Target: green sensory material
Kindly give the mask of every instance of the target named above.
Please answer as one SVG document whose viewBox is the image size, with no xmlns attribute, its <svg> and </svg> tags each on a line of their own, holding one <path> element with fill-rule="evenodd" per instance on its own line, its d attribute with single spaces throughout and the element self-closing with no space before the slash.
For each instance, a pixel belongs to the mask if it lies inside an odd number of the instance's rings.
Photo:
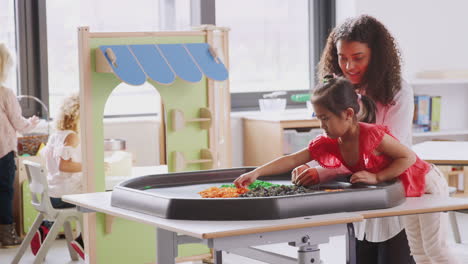
<svg viewBox="0 0 468 264">
<path fill-rule="evenodd" d="M 264 181 L 257 180 L 251 184 L 246 188 L 251 189 L 252 189 L 260 187 L 268 188 L 274 186 L 280 186 L 279 184 L 275 184 Z M 220 186 L 223 187 L 230 188 L 234 188 L 237 187 L 233 184 L 224 184 Z"/>
</svg>

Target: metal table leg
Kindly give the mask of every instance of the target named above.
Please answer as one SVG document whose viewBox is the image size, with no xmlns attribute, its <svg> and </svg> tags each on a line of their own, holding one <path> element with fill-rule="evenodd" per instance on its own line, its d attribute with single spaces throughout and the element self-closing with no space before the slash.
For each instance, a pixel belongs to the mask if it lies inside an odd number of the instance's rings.
<svg viewBox="0 0 468 264">
<path fill-rule="evenodd" d="M 335 225 L 330 225 L 283 230 L 259 233 L 255 233 L 229 237 L 222 237 L 213 239 L 209 239 L 207 245 L 218 250 L 222 250 L 253 259 L 273 264 L 314 264 L 325 263 L 320 260 L 320 251 L 318 245 L 322 243 L 329 243 L 329 236 L 344 235 L 347 231 L 346 224 L 337 224 Z M 286 241 L 292 241 L 287 244 L 298 248 L 298 257 L 294 258 L 258 248 L 256 246 L 280 243 Z"/>
<path fill-rule="evenodd" d="M 347 225 L 346 244 L 346 263 L 349 264 L 356 264 L 356 243 L 355 236 L 354 227 L 353 223 L 348 223 Z"/>
<path fill-rule="evenodd" d="M 298 258 L 297 263 L 300 264 L 306 264 L 313 263 L 315 264 L 324 263 L 320 258 L 320 250 L 318 246 L 319 245 L 307 245 L 305 246 L 300 246 L 299 250 L 298 251 Z"/>
<path fill-rule="evenodd" d="M 222 251 L 216 250 L 213 251 L 213 256 L 214 264 L 222 264 Z"/>
<path fill-rule="evenodd" d="M 177 234 L 171 231 L 169 231 L 159 228 L 156 229 L 157 251 L 157 263 L 171 264 L 175 264 L 175 259 L 178 254 L 177 239 Z"/>
</svg>

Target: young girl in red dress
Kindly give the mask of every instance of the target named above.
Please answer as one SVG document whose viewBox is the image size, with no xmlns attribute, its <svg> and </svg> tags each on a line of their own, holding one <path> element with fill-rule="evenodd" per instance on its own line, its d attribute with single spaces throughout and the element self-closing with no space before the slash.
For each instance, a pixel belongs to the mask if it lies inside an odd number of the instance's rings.
<svg viewBox="0 0 468 264">
<path fill-rule="evenodd" d="M 433 165 L 421 160 L 414 152 L 399 142 L 389 131 L 386 126 L 358 122 L 358 113 L 360 109 L 360 99 L 351 83 L 344 78 L 331 78 L 316 88 L 313 93 L 312 102 L 317 117 L 320 121 L 321 127 L 326 132 L 310 142 L 308 147 L 300 151 L 274 160 L 238 177 L 234 182 L 239 187 L 244 187 L 255 181 L 260 176 L 277 174 L 289 172 L 299 165 L 315 160 L 322 166 L 328 168 L 337 168 L 343 165 L 352 172 L 351 183 L 377 184 L 398 177 L 404 186 L 407 197 L 417 197 L 427 193 L 443 196 L 448 196 L 448 186 L 442 173 Z M 446 242 L 444 227 L 441 223 L 441 213 L 405 216 L 404 221 L 411 251 L 416 263 L 442 263 L 453 264 L 458 262 L 450 252 Z M 295 178 L 295 183 L 301 186 L 304 181 L 309 181 L 309 176 Z"/>
</svg>

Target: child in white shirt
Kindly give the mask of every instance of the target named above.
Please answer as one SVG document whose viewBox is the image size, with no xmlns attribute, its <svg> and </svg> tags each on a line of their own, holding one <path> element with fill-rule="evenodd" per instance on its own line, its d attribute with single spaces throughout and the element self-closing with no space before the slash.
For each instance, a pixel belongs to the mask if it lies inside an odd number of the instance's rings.
<svg viewBox="0 0 468 264">
<path fill-rule="evenodd" d="M 49 186 L 49 195 L 53 198 L 60 199 L 62 195 L 69 194 L 76 194 L 82 192 L 82 181 L 81 152 L 80 141 L 78 133 L 79 119 L 79 96 L 73 95 L 64 100 L 59 112 L 56 122 L 56 132 L 50 136 L 47 144 L 41 153 L 45 160 L 48 174 L 47 178 Z"/>
<path fill-rule="evenodd" d="M 80 110 L 79 99 L 78 95 L 71 95 L 64 100 L 60 108 L 59 113 L 56 119 L 56 132 L 50 136 L 46 147 L 41 151 L 41 155 L 44 156 L 48 175 L 47 179 L 49 187 L 49 194 L 52 206 L 59 209 L 75 207 L 73 205 L 62 201 L 61 196 L 68 194 L 76 194 L 82 192 L 82 176 L 81 153 L 80 140 L 78 134 L 79 130 Z M 44 221 L 31 242 L 31 249 L 35 255 L 40 247 L 53 223 Z M 83 243 L 80 235 L 71 245 L 84 260 Z"/>
</svg>

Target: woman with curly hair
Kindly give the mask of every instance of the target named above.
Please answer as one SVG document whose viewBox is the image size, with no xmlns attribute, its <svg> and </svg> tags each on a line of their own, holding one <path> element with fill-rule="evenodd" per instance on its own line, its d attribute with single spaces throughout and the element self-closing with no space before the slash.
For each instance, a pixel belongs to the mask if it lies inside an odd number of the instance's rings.
<svg viewBox="0 0 468 264">
<path fill-rule="evenodd" d="M 75 207 L 75 205 L 62 201 L 61 196 L 68 194 L 76 194 L 82 192 L 82 175 L 81 152 L 79 134 L 80 108 L 79 95 L 73 94 L 63 100 L 56 119 L 56 132 L 50 136 L 46 146 L 40 153 L 45 159 L 47 171 L 47 178 L 51 203 L 53 207 L 59 209 Z M 54 222 L 44 221 L 36 232 L 31 242 L 31 249 L 34 255 L 36 255 Z M 78 238 L 71 242 L 71 246 L 75 249 L 81 258 L 84 259 L 83 241 L 80 234 Z"/>
<path fill-rule="evenodd" d="M 346 77 L 354 85 L 357 93 L 365 95 L 373 100 L 377 108 L 375 124 L 387 126 L 395 137 L 406 146 L 411 147 L 412 143 L 412 133 L 411 129 L 414 107 L 413 91 L 409 85 L 401 78 L 400 55 L 396 42 L 384 25 L 376 19 L 367 15 L 347 19 L 332 30 L 329 36 L 318 67 L 318 74 L 319 80 L 329 74 Z M 357 263 L 363 264 L 368 263 L 376 264 L 391 263 L 400 264 L 415 263 L 410 254 L 407 237 L 404 228 L 404 224 L 399 217 L 387 217 L 366 220 L 361 223 L 355 225 Z M 338 175 L 351 174 L 346 168 L 334 169 L 327 169 L 317 166 L 302 165 L 293 170 L 292 180 L 297 184 L 308 185 L 327 181 Z"/>
</svg>

